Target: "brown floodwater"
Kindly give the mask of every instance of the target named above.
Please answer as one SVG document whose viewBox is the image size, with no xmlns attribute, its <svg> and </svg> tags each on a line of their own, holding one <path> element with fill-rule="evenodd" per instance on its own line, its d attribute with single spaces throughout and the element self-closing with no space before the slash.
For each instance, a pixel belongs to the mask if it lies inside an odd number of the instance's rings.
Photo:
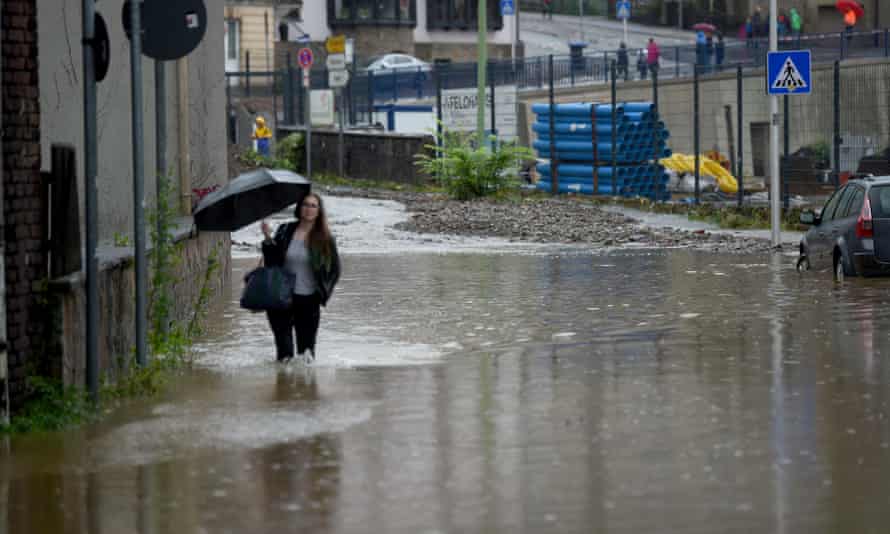
<svg viewBox="0 0 890 534">
<path fill-rule="evenodd" d="M 199 346 L 197 369 L 174 381 L 164 395 L 115 409 L 102 421 L 73 431 L 8 439 L 0 456 L 0 532 L 25 533 L 432 532 L 884 533 L 890 520 L 890 426 L 888 419 L 890 334 L 889 279 L 854 280 L 838 287 L 823 273 L 796 274 L 790 256 L 731 256 L 683 251 L 620 250 L 604 253 L 538 248 L 523 252 L 399 252 L 345 254 L 345 275 L 323 319 L 316 364 L 274 364 L 274 350 L 264 317 L 237 308 L 238 284 L 222 307 L 212 311 L 211 328 Z M 238 280 L 256 260 L 236 258 L 233 279 Z"/>
</svg>

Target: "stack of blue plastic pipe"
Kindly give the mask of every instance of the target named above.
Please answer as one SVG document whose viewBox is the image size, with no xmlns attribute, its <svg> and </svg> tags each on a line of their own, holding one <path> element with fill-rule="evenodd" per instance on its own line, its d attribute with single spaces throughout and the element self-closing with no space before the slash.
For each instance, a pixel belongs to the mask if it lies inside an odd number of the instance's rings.
<svg viewBox="0 0 890 534">
<path fill-rule="evenodd" d="M 554 141 L 558 170 L 558 192 L 568 192 L 622 196 L 641 196 L 659 200 L 670 198 L 667 189 L 668 177 L 658 160 L 670 156 L 672 152 L 666 146 L 669 133 L 651 102 L 629 102 L 616 105 L 613 137 L 612 108 L 610 104 L 575 103 L 554 105 Z M 538 136 L 532 147 L 538 152 L 538 158 L 551 160 L 536 166 L 540 177 L 537 187 L 548 192 L 552 190 L 552 167 L 550 128 L 550 104 L 536 104 L 531 108 L 537 117 L 532 129 Z M 616 149 L 613 165 L 613 145 Z M 595 175 L 597 188 L 594 192 Z"/>
</svg>

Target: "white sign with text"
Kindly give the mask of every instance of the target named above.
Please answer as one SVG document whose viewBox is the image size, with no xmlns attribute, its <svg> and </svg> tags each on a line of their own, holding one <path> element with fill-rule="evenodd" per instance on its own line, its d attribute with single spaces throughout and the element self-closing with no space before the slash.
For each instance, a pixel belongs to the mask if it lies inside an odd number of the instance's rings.
<svg viewBox="0 0 890 534">
<path fill-rule="evenodd" d="M 468 89 L 451 89 L 442 91 L 442 121 L 446 129 L 454 131 L 475 131 L 477 123 L 477 88 Z M 517 88 L 514 84 L 507 86 L 495 86 L 495 119 L 498 139 L 508 141 L 515 140 L 517 135 Z M 486 90 L 486 97 L 488 101 L 485 116 L 485 129 L 491 131 L 491 92 L 489 86 Z"/>
</svg>

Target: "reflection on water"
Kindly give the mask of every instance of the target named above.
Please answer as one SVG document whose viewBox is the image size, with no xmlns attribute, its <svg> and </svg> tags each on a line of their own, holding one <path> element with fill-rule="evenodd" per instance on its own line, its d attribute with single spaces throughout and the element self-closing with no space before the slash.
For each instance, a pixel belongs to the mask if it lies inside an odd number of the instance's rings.
<svg viewBox="0 0 890 534">
<path fill-rule="evenodd" d="M 196 371 L 177 381 L 164 397 L 123 407 L 99 424 L 63 434 L 12 439 L 0 465 L 0 531 L 13 532 L 475 532 L 884 532 L 890 491 L 890 426 L 887 419 L 890 309 L 884 305 L 890 280 L 859 280 L 837 287 L 826 278 L 797 275 L 787 257 L 721 256 L 687 252 L 620 251 L 598 256 L 575 251 L 528 254 L 347 254 L 342 284 L 323 316 L 318 365 L 277 365 L 264 317 L 237 309 L 238 286 L 215 318 Z M 236 281 L 256 260 L 236 260 Z"/>
</svg>

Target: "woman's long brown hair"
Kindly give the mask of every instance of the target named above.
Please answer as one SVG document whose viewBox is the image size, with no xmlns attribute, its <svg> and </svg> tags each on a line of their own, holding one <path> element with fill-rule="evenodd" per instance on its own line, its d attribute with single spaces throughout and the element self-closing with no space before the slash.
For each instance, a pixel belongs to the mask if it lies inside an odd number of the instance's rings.
<svg viewBox="0 0 890 534">
<path fill-rule="evenodd" d="M 310 193 L 305 196 L 296 210 L 298 220 L 302 205 L 307 198 L 314 197 L 318 203 L 318 215 L 307 238 L 307 242 L 309 250 L 316 252 L 327 262 L 332 256 L 332 246 L 331 248 L 332 236 L 329 227 L 323 202 L 320 196 L 315 193 Z"/>
</svg>

